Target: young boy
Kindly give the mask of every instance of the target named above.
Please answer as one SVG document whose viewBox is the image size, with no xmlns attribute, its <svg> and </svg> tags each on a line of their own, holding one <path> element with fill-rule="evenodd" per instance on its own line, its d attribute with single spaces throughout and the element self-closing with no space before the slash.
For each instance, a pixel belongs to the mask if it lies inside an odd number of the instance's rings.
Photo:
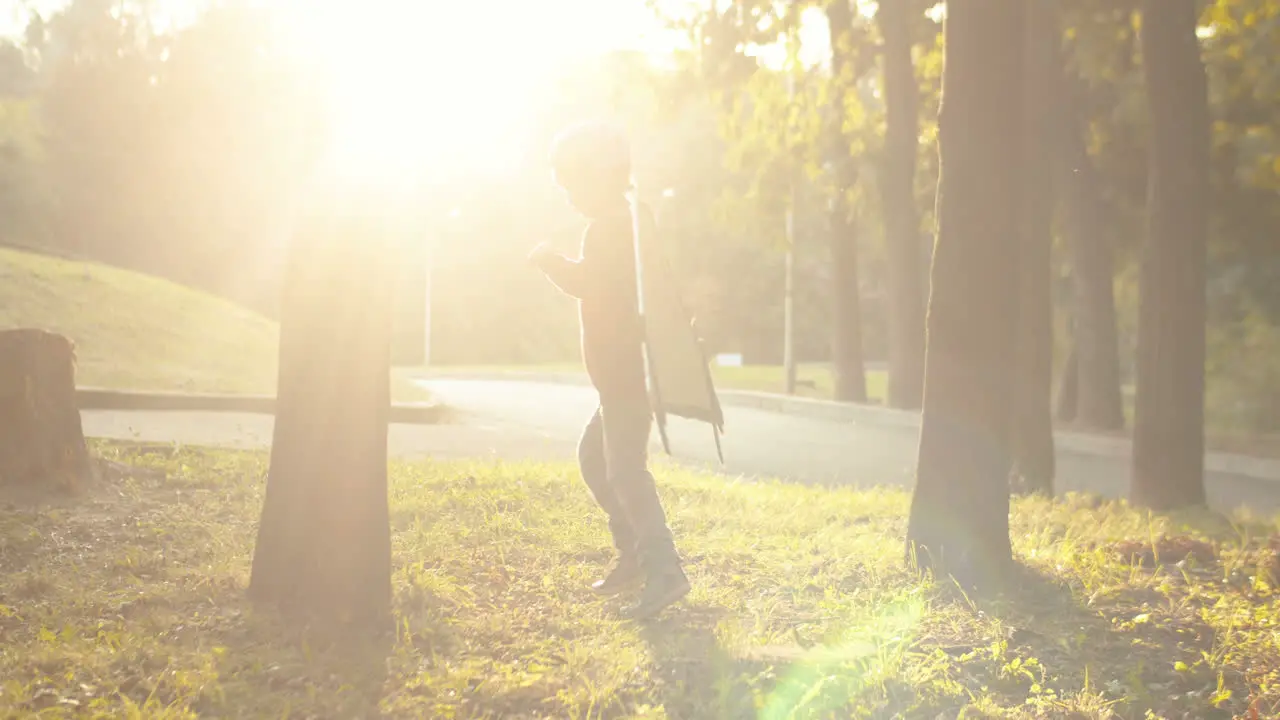
<svg viewBox="0 0 1280 720">
<path fill-rule="evenodd" d="M 638 601 L 623 611 L 626 617 L 645 620 L 684 597 L 690 591 L 647 461 L 652 413 L 647 394 L 643 353 L 644 330 L 638 311 L 632 218 L 626 193 L 630 186 L 630 150 L 625 137 L 602 124 L 584 124 L 562 133 L 552 146 L 551 161 L 556 183 L 565 191 L 572 206 L 590 221 L 582 241 L 580 259 L 572 260 L 539 245 L 529 257 L 561 291 L 579 300 L 583 359 L 588 375 L 599 395 L 599 407 L 585 427 L 577 455 L 584 480 L 606 515 L 618 556 L 612 571 L 591 586 L 600 595 L 615 595 L 645 583 Z M 640 222 L 653 222 L 646 211 Z"/>
</svg>

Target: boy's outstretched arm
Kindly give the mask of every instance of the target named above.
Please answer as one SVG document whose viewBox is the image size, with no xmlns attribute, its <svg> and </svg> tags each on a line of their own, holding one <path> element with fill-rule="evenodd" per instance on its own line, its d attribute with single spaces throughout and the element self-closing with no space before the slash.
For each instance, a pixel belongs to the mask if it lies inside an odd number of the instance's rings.
<svg viewBox="0 0 1280 720">
<path fill-rule="evenodd" d="M 579 260 L 575 261 L 553 251 L 547 245 L 539 245 L 529 256 L 531 263 L 545 274 L 550 281 L 561 291 L 577 299 L 581 299 L 588 293 L 586 274 L 583 262 Z"/>
<path fill-rule="evenodd" d="M 580 259 L 574 260 L 555 252 L 545 245 L 541 245 L 531 253 L 530 260 L 563 292 L 579 300 L 585 299 L 605 303 L 610 307 L 621 309 L 633 305 L 636 296 L 635 287 L 634 248 L 631 235 L 631 221 L 629 215 L 620 215 L 592 222 L 584 237 Z"/>
</svg>

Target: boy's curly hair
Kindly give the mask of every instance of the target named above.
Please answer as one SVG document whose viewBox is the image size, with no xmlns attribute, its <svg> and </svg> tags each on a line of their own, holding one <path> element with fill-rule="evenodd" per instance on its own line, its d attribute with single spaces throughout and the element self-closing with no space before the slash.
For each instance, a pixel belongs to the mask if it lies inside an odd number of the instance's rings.
<svg viewBox="0 0 1280 720">
<path fill-rule="evenodd" d="M 592 177 L 611 176 L 618 178 L 623 185 L 629 187 L 631 170 L 630 144 L 624 132 L 610 123 L 594 120 L 576 124 L 559 133 L 553 141 L 550 153 L 550 162 L 555 171 L 580 176 L 587 175 Z"/>
</svg>

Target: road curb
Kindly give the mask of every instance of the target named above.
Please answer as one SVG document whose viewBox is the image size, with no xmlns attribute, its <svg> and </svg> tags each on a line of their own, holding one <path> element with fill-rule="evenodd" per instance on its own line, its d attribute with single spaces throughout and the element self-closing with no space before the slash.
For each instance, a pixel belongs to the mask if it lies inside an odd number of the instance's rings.
<svg viewBox="0 0 1280 720">
<path fill-rule="evenodd" d="M 276 403 L 275 396 L 254 395 L 196 394 L 189 393 L 132 391 L 95 388 L 76 388 L 76 400 L 79 410 L 153 411 L 176 412 L 218 412 L 274 415 Z M 446 416 L 446 408 L 438 403 L 393 403 L 390 408 L 390 422 L 397 424 L 440 424 Z"/>
<path fill-rule="evenodd" d="M 863 405 L 753 391 L 717 390 L 723 406 L 754 408 L 788 415 L 855 424 L 887 425 L 919 431 L 920 413 L 870 405 Z M 533 382 L 584 386 L 590 384 L 583 373 L 540 373 L 533 371 L 492 372 L 474 371 L 449 372 L 445 370 L 426 374 L 414 379 L 428 382 L 435 380 L 465 380 L 499 382 Z M 1205 471 L 1247 477 L 1280 483 L 1280 460 L 1268 458 L 1210 451 L 1205 454 Z M 1131 455 L 1131 442 L 1126 438 L 1096 435 L 1066 430 L 1055 431 L 1055 442 L 1058 449 L 1078 454 L 1127 460 Z"/>
</svg>

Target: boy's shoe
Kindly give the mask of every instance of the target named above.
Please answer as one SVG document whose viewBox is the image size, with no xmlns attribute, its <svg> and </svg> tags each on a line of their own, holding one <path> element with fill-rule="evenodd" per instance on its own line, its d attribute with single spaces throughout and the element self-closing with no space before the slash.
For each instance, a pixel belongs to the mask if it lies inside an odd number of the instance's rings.
<svg viewBox="0 0 1280 720">
<path fill-rule="evenodd" d="M 604 578 L 592 583 L 591 588 L 594 593 L 604 596 L 616 595 L 637 587 L 644 578 L 644 569 L 638 557 L 633 554 L 620 556 L 610 571 Z"/>
<path fill-rule="evenodd" d="M 691 591 L 691 585 L 682 569 L 676 567 L 654 575 L 649 579 L 640 597 L 636 603 L 622 610 L 622 617 L 639 621 L 652 618 L 671 605 L 685 597 Z"/>
</svg>

